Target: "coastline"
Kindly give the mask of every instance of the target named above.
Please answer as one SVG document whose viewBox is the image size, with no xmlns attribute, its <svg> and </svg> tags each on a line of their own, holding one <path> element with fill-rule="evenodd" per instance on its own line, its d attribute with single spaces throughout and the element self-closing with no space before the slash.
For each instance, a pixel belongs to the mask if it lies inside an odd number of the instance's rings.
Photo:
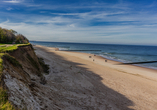
<svg viewBox="0 0 157 110">
<path fill-rule="evenodd" d="M 157 82 L 157 70 L 152 68 L 143 67 L 138 65 L 132 64 L 127 65 L 123 64 L 122 63 L 122 62 L 110 59 L 97 55 L 96 56 L 93 54 L 80 52 L 66 51 L 60 51 L 59 48 L 53 47 L 48 47 L 40 45 L 36 45 L 36 46 L 49 48 L 50 49 L 54 51 L 54 52 L 56 51 L 66 54 L 71 55 L 69 54 L 74 54 L 74 55 L 79 57 L 82 55 L 80 54 L 88 56 L 85 58 L 83 58 L 83 59 L 92 61 L 94 58 L 94 63 L 95 63 L 105 66 L 110 67 L 112 64 L 112 68 L 117 69 L 117 71 L 122 71 L 126 73 L 134 75 L 138 75 L 146 78 L 156 80 Z M 129 72 L 127 71 L 132 69 L 132 70 L 136 70 L 137 71 L 133 71 Z M 93 57 L 88 59 L 87 57 L 89 56 L 91 56 Z M 151 72 L 150 76 L 149 74 L 145 74 L 147 73 L 149 73 L 147 72 Z M 107 62 L 104 61 L 107 60 Z M 128 72 L 125 72 L 126 71 Z"/>
<path fill-rule="evenodd" d="M 114 109 L 114 104 L 121 103 L 116 106 L 122 107 L 118 109 L 126 109 L 130 110 L 134 109 L 141 110 L 146 110 L 150 109 L 153 110 L 157 109 L 157 104 L 156 106 L 157 98 L 157 70 L 137 66 L 133 65 L 119 65 L 118 66 L 119 62 L 110 60 L 107 59 L 107 62 L 105 62 L 106 59 L 100 56 L 95 56 L 92 54 L 83 53 L 75 52 L 59 51 L 55 51 L 55 48 L 37 45 L 35 46 L 34 46 L 36 53 L 39 57 L 43 57 L 45 59 L 46 63 L 53 67 L 53 68 L 50 69 L 50 73 L 51 74 L 46 77 L 47 79 L 51 79 L 51 77 L 55 77 L 55 74 L 62 74 L 62 78 L 63 77 L 67 77 L 61 72 L 65 73 L 64 72 L 68 74 L 70 73 L 75 76 L 74 73 L 79 70 L 82 74 L 80 81 L 82 86 L 88 86 L 92 85 L 88 83 L 87 82 L 83 84 L 84 80 L 82 80 L 88 76 L 89 77 L 85 80 L 90 80 L 96 78 L 96 79 L 92 81 L 92 84 L 94 84 L 98 85 L 97 77 L 99 76 L 101 80 L 99 81 L 103 84 L 100 87 L 101 89 L 96 88 L 101 91 L 105 90 L 102 86 L 109 88 L 115 92 L 108 93 L 110 90 L 107 89 L 106 91 L 108 94 L 107 98 L 108 97 L 110 99 L 106 99 Z M 75 77 L 72 77 L 75 79 L 74 80 L 78 80 L 79 76 Z M 74 89 L 78 83 L 81 84 L 78 82 L 74 85 Z M 117 94 L 121 94 L 119 98 Z M 125 96 L 125 98 L 123 97 L 122 99 L 121 95 Z M 113 102 L 108 101 L 111 99 Z M 90 74 L 91 71 L 94 74 Z M 68 80 L 73 80 L 72 78 Z M 84 69 L 79 69 L 79 68 L 83 68 Z M 115 99 L 118 98 L 118 101 Z M 96 95 L 100 95 L 99 93 Z M 98 97 L 101 99 L 102 95 L 101 97 Z M 62 64 L 67 63 L 64 65 Z M 91 58 L 88 57 L 91 56 Z M 124 103 L 122 102 L 125 101 Z M 122 105 L 124 104 L 125 106 Z"/>
<path fill-rule="evenodd" d="M 122 63 L 124 62 L 117 61 L 113 59 L 109 59 L 102 56 L 96 55 L 96 56 L 93 54 L 86 53 L 80 52 L 64 51 L 62 50 L 61 52 L 69 53 L 71 54 L 75 54 L 77 56 L 76 54 L 83 54 L 88 56 L 92 56 L 91 60 L 92 59 L 94 59 L 94 62 L 98 62 L 96 63 L 104 66 L 111 66 L 112 64 L 112 68 L 117 69 L 117 71 L 121 71 L 122 73 L 122 71 L 126 73 L 134 75 L 138 75 L 142 77 L 148 78 L 149 80 L 149 78 L 157 81 L 157 69 L 150 68 L 148 67 L 149 68 L 139 65 L 133 64 L 129 64 L 127 65 Z M 136 69 L 136 71 L 132 71 L 130 73 L 130 71 L 128 72 L 128 68 L 129 70 L 133 69 L 132 70 Z M 147 73 L 149 73 L 147 72 L 151 72 L 150 76 L 149 74 L 145 74 Z M 51 47 L 55 49 L 57 48 Z M 107 61 L 106 63 L 105 61 L 106 59 Z M 59 49 L 56 50 L 59 51 Z M 85 59 L 86 60 L 89 58 Z M 104 61 L 100 61 L 101 60 L 102 60 Z M 125 72 L 126 70 L 127 72 Z"/>
<path fill-rule="evenodd" d="M 122 45 L 110 44 L 112 45 L 104 44 L 89 44 L 87 43 L 83 44 L 71 43 L 67 43 L 49 42 L 32 42 L 33 44 L 46 46 L 51 47 L 55 47 L 59 49 L 61 51 L 66 51 L 77 52 L 86 53 L 95 54 L 101 56 L 110 60 L 116 61 L 124 63 L 136 63 L 135 66 L 137 66 L 154 69 L 157 70 L 157 66 L 156 55 L 157 55 L 156 50 L 154 45 L 154 47 L 145 45 L 144 46 L 132 45 Z"/>
</svg>

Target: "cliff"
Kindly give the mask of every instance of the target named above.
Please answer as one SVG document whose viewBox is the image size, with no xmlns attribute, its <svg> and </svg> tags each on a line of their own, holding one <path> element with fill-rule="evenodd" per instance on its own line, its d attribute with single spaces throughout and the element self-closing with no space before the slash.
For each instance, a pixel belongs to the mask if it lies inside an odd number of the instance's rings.
<svg viewBox="0 0 157 110">
<path fill-rule="evenodd" d="M 43 60 L 42 59 L 37 57 L 32 46 L 33 45 L 25 45 L 23 46 L 19 46 L 16 50 L 10 51 L 6 53 L 1 53 L 1 64 L 1 79 L 0 83 L 1 85 L 1 89 L 0 96 L 2 93 L 3 98 L 0 101 L 1 106 L 0 108 L 7 109 L 20 109 L 37 110 L 43 108 L 40 102 L 41 102 L 42 93 L 40 92 L 42 89 L 42 87 L 47 83 L 43 74 L 47 74 L 48 72 L 48 66 L 44 64 Z M 5 103 L 9 103 L 8 105 Z"/>
</svg>

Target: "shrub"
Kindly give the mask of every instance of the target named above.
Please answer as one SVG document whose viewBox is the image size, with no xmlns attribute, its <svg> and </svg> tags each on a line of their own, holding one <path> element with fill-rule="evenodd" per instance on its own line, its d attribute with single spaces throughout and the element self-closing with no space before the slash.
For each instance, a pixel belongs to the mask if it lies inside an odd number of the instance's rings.
<svg viewBox="0 0 157 110">
<path fill-rule="evenodd" d="M 29 41 L 26 37 L 21 34 L 17 34 L 17 32 L 11 29 L 12 30 L 4 29 L 0 27 L 0 43 L 5 43 L 10 44 L 14 43 L 21 44 L 21 43 L 25 44 L 29 43 Z"/>
<path fill-rule="evenodd" d="M 45 64 L 44 60 L 42 58 L 38 58 L 39 62 L 42 67 L 44 72 L 47 73 L 49 73 L 49 65 Z"/>
<path fill-rule="evenodd" d="M 22 65 L 13 57 L 7 54 L 5 54 L 4 57 L 13 65 L 17 67 L 23 68 L 22 67 Z"/>
</svg>

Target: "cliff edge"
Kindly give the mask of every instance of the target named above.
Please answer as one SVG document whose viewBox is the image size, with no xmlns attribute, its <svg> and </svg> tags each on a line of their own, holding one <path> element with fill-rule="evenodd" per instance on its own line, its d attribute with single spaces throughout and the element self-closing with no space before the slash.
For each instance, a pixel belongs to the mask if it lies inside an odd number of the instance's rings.
<svg viewBox="0 0 157 110">
<path fill-rule="evenodd" d="M 42 87 L 47 83 L 43 74 L 47 74 L 48 72 L 48 66 L 44 64 L 43 60 L 42 59 L 37 57 L 31 44 L 28 45 L 18 46 L 19 47 L 15 50 L 3 53 L 1 53 L 1 58 L 2 62 L 1 67 L 2 65 L 1 79 L 0 83 L 1 85 L 1 89 L 3 90 L 1 93 L 5 94 L 1 100 L 1 108 L 8 109 L 8 108 L 13 109 L 20 109 L 37 110 L 43 108 L 43 110 L 45 106 L 42 106 L 41 100 L 42 98 L 42 91 L 41 93 Z M 5 102 L 6 103 L 10 103 L 9 106 L 6 106 Z"/>
</svg>

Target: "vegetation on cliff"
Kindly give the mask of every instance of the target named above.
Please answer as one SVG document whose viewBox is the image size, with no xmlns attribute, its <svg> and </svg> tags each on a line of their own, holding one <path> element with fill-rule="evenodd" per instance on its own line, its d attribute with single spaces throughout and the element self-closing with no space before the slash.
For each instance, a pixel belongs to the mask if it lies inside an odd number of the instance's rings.
<svg viewBox="0 0 157 110">
<path fill-rule="evenodd" d="M 27 44 L 13 44 L 15 45 L 7 44 L 1 44 L 0 47 L 0 85 L 1 83 L 0 88 L 0 110 L 15 110 L 15 109 L 12 105 L 8 100 L 8 97 L 7 90 L 3 88 L 2 83 L 1 85 L 2 80 L 3 64 L 2 56 L 3 57 L 5 57 L 9 62 L 15 66 L 18 66 L 22 68 L 22 65 L 13 57 L 8 54 L 8 53 L 13 51 L 17 49 L 19 48 L 17 47 L 31 45 L 30 43 Z"/>
<path fill-rule="evenodd" d="M 15 110 L 15 109 L 11 103 L 10 103 L 8 99 L 7 88 L 6 90 L 3 86 L 2 80 L 3 76 L 3 62 L 4 64 L 3 60 L 3 57 L 5 57 L 9 63 L 17 67 L 23 68 L 22 67 L 22 66 L 14 57 L 9 54 L 11 52 L 16 51 L 14 50 L 18 49 L 18 47 L 22 46 L 26 46 L 30 45 L 31 47 L 31 44 L 29 43 L 27 44 L 16 44 L 12 45 L 8 44 L 10 45 L 6 44 L 1 44 L 0 47 L 0 110 Z"/>
<path fill-rule="evenodd" d="M 29 43 L 28 39 L 24 36 L 21 34 L 19 34 L 15 31 L 11 29 L 10 30 L 6 29 L 0 27 L 0 43 L 4 43 L 7 44 L 5 43 L 10 44 L 16 44 L 14 43 L 19 44 L 25 44 Z"/>
<path fill-rule="evenodd" d="M 31 105 L 37 104 L 34 100 L 33 95 L 32 93 L 34 93 L 33 91 L 37 89 L 38 88 L 34 89 L 35 86 L 36 88 L 35 81 L 38 82 L 43 85 L 47 83 L 43 74 L 44 73 L 48 74 L 49 72 L 49 66 L 45 64 L 42 58 L 38 58 L 36 55 L 32 46 L 29 42 L 27 38 L 13 30 L 4 29 L 0 27 L 0 110 L 6 110 L 25 109 L 25 108 L 29 109 L 33 106 Z M 23 97 L 24 93 L 23 92 L 22 94 L 23 88 L 25 93 L 27 94 L 23 100 Z M 34 102 L 29 103 L 28 99 L 33 101 Z M 16 87 L 11 86 L 15 83 Z M 32 96 L 31 99 L 26 96 Z M 7 80 L 9 83 L 5 82 Z M 18 82 L 13 82 L 16 80 Z M 21 88 L 21 84 L 23 85 Z M 16 103 L 20 103 L 19 105 Z M 13 100 L 10 99 L 14 98 L 13 99 Z M 30 104 L 25 104 L 28 103 Z"/>
<path fill-rule="evenodd" d="M 0 27 L 0 110 L 14 110 L 14 108 L 10 102 L 8 100 L 8 96 L 6 88 L 5 90 L 2 83 L 2 79 L 3 73 L 2 75 L 3 69 L 3 62 L 2 57 L 4 57 L 5 56 L 8 60 L 11 63 L 16 66 L 20 66 L 21 68 L 21 64 L 19 64 L 19 62 L 14 58 L 5 52 L 11 52 L 19 48 L 17 47 L 20 46 L 30 45 L 30 44 L 27 38 L 21 34 L 19 34 L 15 31 L 11 29 L 12 30 L 4 29 Z"/>
<path fill-rule="evenodd" d="M 26 43 L 28 44 L 1 44 L 0 47 L 0 53 L 9 52 L 16 50 L 19 46 L 23 46 L 30 45 L 30 43 Z"/>
<path fill-rule="evenodd" d="M 0 110 L 15 110 L 14 108 L 8 100 L 8 97 L 7 90 L 4 89 L 1 83 L 1 81 L 2 83 L 2 78 L 3 66 L 3 62 L 2 57 L 6 57 L 10 63 L 16 66 L 18 66 L 22 67 L 20 63 L 13 57 L 11 56 L 7 53 L 5 52 L 11 52 L 17 49 L 19 45 L 20 46 L 23 46 L 30 45 L 30 43 L 26 44 L 19 44 L 13 45 L 1 44 L 0 47 L 0 84 L 1 84 L 0 87 Z"/>
</svg>

